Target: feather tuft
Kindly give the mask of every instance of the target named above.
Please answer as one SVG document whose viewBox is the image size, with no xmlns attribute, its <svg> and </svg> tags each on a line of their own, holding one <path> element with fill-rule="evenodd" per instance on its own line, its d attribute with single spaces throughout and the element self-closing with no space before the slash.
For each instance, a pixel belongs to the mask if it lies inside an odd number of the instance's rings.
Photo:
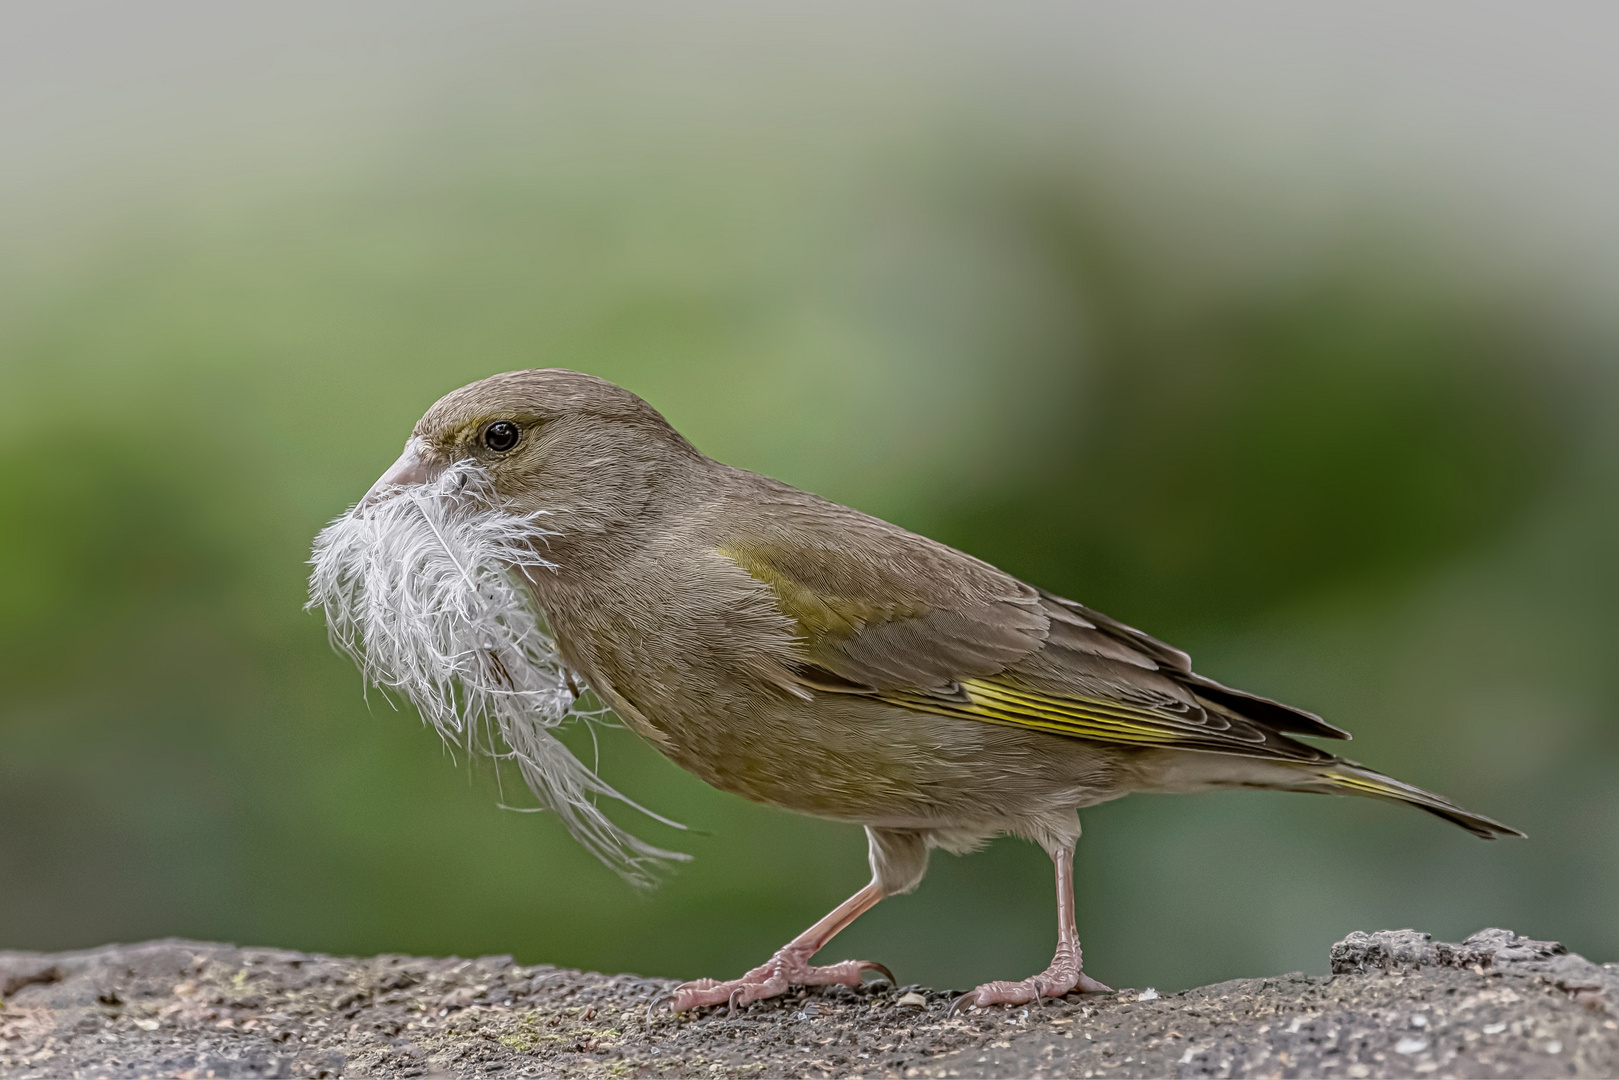
<svg viewBox="0 0 1619 1080">
<path fill-rule="evenodd" d="M 367 682 L 407 698 L 449 745 L 516 763 L 523 778 L 544 807 L 555 812 L 571 835 L 633 884 L 649 887 L 659 864 L 690 857 L 646 844 L 609 819 L 596 804 L 600 796 L 617 800 L 667 824 L 676 824 L 643 809 L 604 782 L 555 736 L 564 722 L 593 715 L 581 709 L 554 641 L 519 575 L 523 569 L 555 570 L 535 549 L 552 533 L 541 524 L 544 513 L 514 513 L 496 497 L 486 472 L 474 462 L 459 462 L 431 482 L 397 488 L 373 505 L 352 508 L 327 526 L 314 542 L 308 608 L 324 608 L 331 644 L 356 662 Z"/>
</svg>

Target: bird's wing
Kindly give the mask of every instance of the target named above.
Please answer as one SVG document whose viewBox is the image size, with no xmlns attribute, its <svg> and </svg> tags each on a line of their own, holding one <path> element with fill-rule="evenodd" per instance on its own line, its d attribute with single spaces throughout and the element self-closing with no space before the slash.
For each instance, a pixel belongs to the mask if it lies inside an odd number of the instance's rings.
<svg viewBox="0 0 1619 1080">
<path fill-rule="evenodd" d="M 721 544 L 721 553 L 773 590 L 782 609 L 796 624 L 804 659 L 793 675 L 807 690 L 868 695 L 901 707 L 1116 744 L 1204 750 L 1300 761 L 1325 760 L 1332 756 L 1288 737 L 1285 732 L 1344 737 L 1343 733 L 1308 713 L 1221 686 L 1192 672 L 1188 655 L 1078 604 L 1036 589 L 968 555 L 883 522 L 808 497 L 778 504 L 760 526 Z"/>
<path fill-rule="evenodd" d="M 803 649 L 805 682 L 827 689 L 878 693 L 894 691 L 951 694 L 961 678 L 992 676 L 1041 647 L 1050 624 L 1037 591 L 983 563 L 916 536 L 894 529 L 867 533 L 862 543 L 818 542 L 814 534 L 737 540 L 720 547 L 721 553 L 773 590 L 782 609 L 795 623 Z"/>
</svg>

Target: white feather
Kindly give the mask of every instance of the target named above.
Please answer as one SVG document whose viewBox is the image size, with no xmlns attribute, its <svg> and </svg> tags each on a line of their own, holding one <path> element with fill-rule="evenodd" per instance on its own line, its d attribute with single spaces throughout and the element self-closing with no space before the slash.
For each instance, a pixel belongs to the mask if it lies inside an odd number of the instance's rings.
<svg viewBox="0 0 1619 1080">
<path fill-rule="evenodd" d="M 551 533 L 539 524 L 543 514 L 516 514 L 501 506 L 484 471 L 473 462 L 449 466 L 434 482 L 398 488 L 368 507 L 356 507 L 326 526 L 314 542 L 309 607 L 324 608 L 332 645 L 354 659 L 368 682 L 406 697 L 448 743 L 499 758 L 512 758 L 537 799 L 557 814 L 572 835 L 630 881 L 646 886 L 658 862 L 689 857 L 645 844 L 609 819 L 595 803 L 600 795 L 615 799 L 673 826 L 621 795 L 570 752 L 554 733 L 565 721 L 583 716 L 553 640 L 517 572 L 522 568 L 555 571 L 535 549 Z"/>
</svg>

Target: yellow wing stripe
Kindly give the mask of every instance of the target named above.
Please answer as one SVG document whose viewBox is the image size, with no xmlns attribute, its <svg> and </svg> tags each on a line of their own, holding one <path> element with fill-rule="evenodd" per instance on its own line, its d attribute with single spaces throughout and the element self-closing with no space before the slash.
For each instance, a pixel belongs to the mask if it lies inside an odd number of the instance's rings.
<svg viewBox="0 0 1619 1080">
<path fill-rule="evenodd" d="M 878 697 L 898 706 L 938 715 L 946 715 L 1118 745 L 1163 746 L 1286 759 L 1305 756 L 1289 754 L 1263 738 L 1251 739 L 1235 732 L 1206 728 L 1180 718 L 1113 700 L 1074 696 L 1054 697 L 995 681 L 975 679 L 960 683 L 965 701 L 918 693 L 883 693 Z"/>
<path fill-rule="evenodd" d="M 1184 734 L 1169 729 L 1155 717 L 1143 717 L 1140 712 L 1114 702 L 1092 699 L 1059 700 L 1031 694 L 972 679 L 962 685 L 978 710 L 1004 718 L 1009 723 L 1037 723 L 1044 729 L 1110 741 L 1155 744 L 1178 741 Z"/>
<path fill-rule="evenodd" d="M 1173 729 L 1154 715 L 1106 700 L 1076 698 L 1057 700 L 978 680 L 968 680 L 961 684 L 970 704 L 949 701 L 928 695 L 910 694 L 882 695 L 893 703 L 918 710 L 1105 742 L 1141 745 L 1165 745 L 1196 739 L 1197 732 Z"/>
<path fill-rule="evenodd" d="M 1329 772 L 1325 776 L 1337 785 L 1372 794 L 1394 797 L 1409 801 L 1409 793 L 1393 785 L 1378 783 L 1369 779 L 1338 772 Z"/>
<path fill-rule="evenodd" d="M 969 680 L 962 685 L 975 702 L 1058 718 L 1091 721 L 1115 721 L 1131 728 L 1148 728 L 1156 730 L 1175 722 L 1157 713 L 1110 700 L 1078 697 L 1070 698 L 1056 698 L 982 680 Z"/>
</svg>

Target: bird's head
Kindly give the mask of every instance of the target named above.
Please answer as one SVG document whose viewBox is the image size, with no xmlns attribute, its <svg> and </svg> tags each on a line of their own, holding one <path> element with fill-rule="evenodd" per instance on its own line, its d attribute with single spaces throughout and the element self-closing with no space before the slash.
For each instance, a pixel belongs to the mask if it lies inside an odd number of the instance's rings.
<svg viewBox="0 0 1619 1080">
<path fill-rule="evenodd" d="M 361 503 L 361 510 L 412 485 L 431 483 L 452 466 L 465 462 L 480 469 L 493 496 L 515 513 L 546 513 L 559 536 L 583 539 L 621 532 L 688 487 L 702 456 L 640 397 L 600 378 L 562 369 L 537 369 L 502 373 L 465 386 L 442 397 L 419 420 L 399 459 L 374 484 Z"/>
<path fill-rule="evenodd" d="M 652 865 L 682 856 L 642 843 L 599 811 L 597 797 L 622 798 L 552 734 L 574 714 L 577 690 L 538 602 L 540 587 L 580 581 L 656 527 L 661 513 L 694 487 L 706 461 L 643 400 L 601 379 L 563 370 L 527 370 L 497 375 L 454 391 L 434 404 L 418 422 L 401 456 L 356 506 L 329 524 L 313 545 L 309 606 L 324 609 L 332 642 L 358 662 L 367 681 L 408 698 L 447 741 L 513 761 L 542 804 L 556 811 L 570 832 L 633 881 L 646 882 Z"/>
</svg>

